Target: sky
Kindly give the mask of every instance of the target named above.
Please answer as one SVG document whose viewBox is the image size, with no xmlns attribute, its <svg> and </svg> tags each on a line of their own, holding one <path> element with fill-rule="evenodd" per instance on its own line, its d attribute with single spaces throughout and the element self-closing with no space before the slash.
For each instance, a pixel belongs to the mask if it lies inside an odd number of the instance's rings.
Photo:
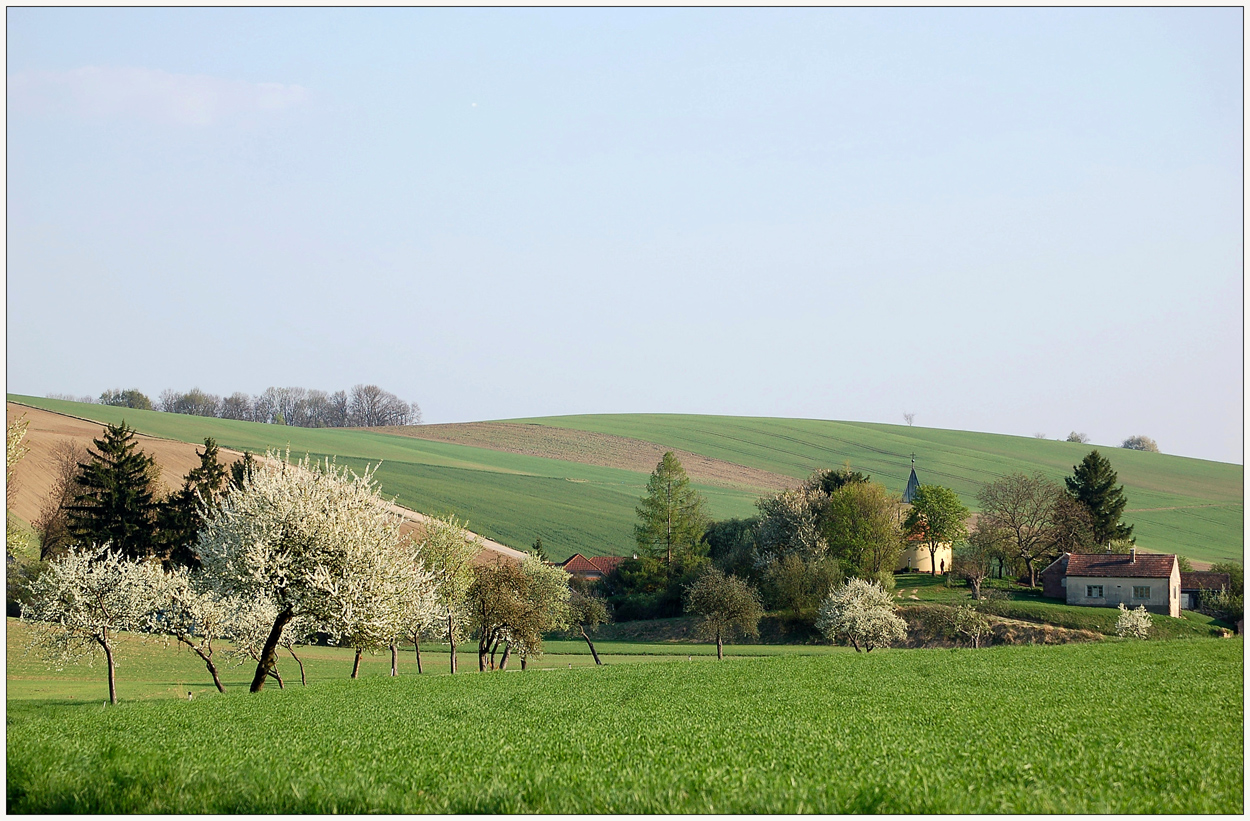
<svg viewBox="0 0 1250 821">
<path fill-rule="evenodd" d="M 1242 9 L 7 9 L 7 391 L 94 395 L 111 388 L 259 393 L 271 385 L 336 390 L 373 382 L 420 406 L 427 423 L 583 413 L 665 412 L 836 419 L 947 428 L 1063 438 L 1075 430 L 1106 446 L 1146 434 L 1166 453 L 1243 463 Z"/>
</svg>

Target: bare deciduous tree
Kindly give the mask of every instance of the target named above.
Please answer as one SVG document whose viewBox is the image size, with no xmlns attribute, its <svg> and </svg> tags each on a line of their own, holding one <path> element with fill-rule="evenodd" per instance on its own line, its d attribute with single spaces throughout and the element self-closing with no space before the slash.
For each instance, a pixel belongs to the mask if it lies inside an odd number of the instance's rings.
<svg viewBox="0 0 1250 821">
<path fill-rule="evenodd" d="M 52 486 L 38 516 L 31 525 L 40 537 L 40 553 L 42 561 L 61 555 L 74 541 L 68 527 L 68 515 L 67 508 L 84 489 L 77 481 L 80 472 L 79 464 L 88 461 L 88 453 L 85 447 L 71 439 L 62 439 L 51 451 Z"/>
<path fill-rule="evenodd" d="M 1037 473 L 1031 476 L 1016 472 L 985 485 L 978 494 L 982 512 L 978 528 L 1003 534 L 1016 558 L 1027 568 L 1031 587 L 1036 585 L 1037 563 L 1056 548 L 1056 522 L 1066 495 L 1062 487 Z"/>
<path fill-rule="evenodd" d="M 912 426 L 914 421 L 915 413 L 913 412 L 904 412 L 903 416 L 908 426 Z"/>
<path fill-rule="evenodd" d="M 348 417 L 349 425 L 355 427 L 368 427 L 402 425 L 420 422 L 419 409 L 376 385 L 368 385 L 358 384 L 352 388 L 348 402 Z"/>
<path fill-rule="evenodd" d="M 248 394 L 240 392 L 235 392 L 221 401 L 220 418 L 244 421 L 251 421 L 253 417 L 252 401 Z"/>
</svg>

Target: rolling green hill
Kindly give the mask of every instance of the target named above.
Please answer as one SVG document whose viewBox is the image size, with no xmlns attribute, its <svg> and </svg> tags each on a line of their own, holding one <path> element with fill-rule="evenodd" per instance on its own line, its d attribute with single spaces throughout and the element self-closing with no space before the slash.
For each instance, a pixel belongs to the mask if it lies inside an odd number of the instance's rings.
<svg viewBox="0 0 1250 821">
<path fill-rule="evenodd" d="M 8 400 L 102 422 L 126 421 L 143 433 L 194 443 L 212 435 L 225 448 L 259 450 L 290 447 L 294 454 L 332 455 L 352 467 L 382 460 L 378 476 L 384 491 L 406 506 L 425 513 L 455 512 L 485 536 L 522 549 L 540 535 L 552 556 L 626 554 L 633 550 L 634 508 L 646 485 L 646 471 L 616 467 L 594 455 L 558 458 L 421 438 L 421 428 L 390 432 L 293 428 L 10 395 Z M 736 417 L 637 414 L 552 417 L 506 421 L 598 435 L 646 442 L 800 480 L 817 467 L 836 467 L 847 461 L 901 494 L 913 452 L 921 481 L 950 486 L 975 510 L 975 493 L 982 483 L 1015 471 L 1040 471 L 1054 480 L 1066 476 L 1091 446 L 1011 436 L 863 423 Z M 1242 559 L 1242 466 L 1113 448 L 1101 448 L 1119 473 L 1130 502 L 1126 519 L 1135 524 L 1140 546 L 1148 550 L 1180 553 L 1197 560 Z M 717 518 L 752 515 L 761 487 L 695 482 Z M 442 439 L 454 438 L 454 426 L 440 426 Z"/>
</svg>

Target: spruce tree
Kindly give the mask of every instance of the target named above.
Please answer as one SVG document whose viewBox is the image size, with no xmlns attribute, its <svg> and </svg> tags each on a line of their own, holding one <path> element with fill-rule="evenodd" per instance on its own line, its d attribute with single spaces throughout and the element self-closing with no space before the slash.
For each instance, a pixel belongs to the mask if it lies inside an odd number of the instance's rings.
<svg viewBox="0 0 1250 821">
<path fill-rule="evenodd" d="M 1123 486 L 1115 487 L 1118 477 L 1108 460 L 1094 449 L 1074 469 L 1074 475 L 1065 479 L 1068 493 L 1088 509 L 1093 521 L 1092 533 L 1095 544 L 1102 546 L 1114 540 L 1131 539 L 1133 526 L 1120 523 L 1120 519 L 1127 502 Z"/>
<path fill-rule="evenodd" d="M 93 440 L 96 450 L 87 449 L 90 461 L 79 464 L 78 485 L 83 489 L 66 508 L 70 533 L 81 544 L 102 546 L 108 542 L 112 549 L 131 559 L 147 558 L 153 553 L 155 512 L 154 485 L 159 472 L 152 458 L 138 449 L 134 430 L 123 421 L 119 426 L 107 425 L 102 438 Z"/>
<path fill-rule="evenodd" d="M 235 490 L 242 489 L 246 483 L 250 481 L 256 470 L 256 462 L 250 451 L 244 451 L 244 456 L 242 460 L 239 460 L 231 464 L 230 469 L 231 476 L 230 481 L 230 489 Z"/>
<path fill-rule="evenodd" d="M 635 510 L 640 522 L 635 527 L 635 536 L 640 552 L 645 555 L 665 558 L 667 570 L 671 573 L 674 555 L 694 551 L 711 521 L 706 511 L 707 502 L 693 487 L 683 467 L 672 452 L 666 452 L 648 481 L 647 492 Z"/>
<path fill-rule="evenodd" d="M 197 451 L 201 464 L 190 470 L 184 478 L 184 485 L 180 490 L 172 494 L 160 505 L 157 518 L 160 553 L 167 564 L 198 569 L 200 562 L 194 551 L 194 544 L 206 514 L 210 514 L 218 509 L 227 484 L 227 468 L 218 461 L 218 447 L 213 438 L 206 438 L 204 452 Z"/>
</svg>

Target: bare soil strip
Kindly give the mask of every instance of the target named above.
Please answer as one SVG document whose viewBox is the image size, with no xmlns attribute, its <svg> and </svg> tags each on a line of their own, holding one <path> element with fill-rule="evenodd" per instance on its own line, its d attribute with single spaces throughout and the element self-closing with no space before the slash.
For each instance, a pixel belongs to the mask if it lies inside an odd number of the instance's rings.
<svg viewBox="0 0 1250 821">
<path fill-rule="evenodd" d="M 500 451 L 644 473 L 652 472 L 664 453 L 671 450 L 678 458 L 693 481 L 716 486 L 776 491 L 798 486 L 798 479 L 628 437 L 528 424 L 490 422 L 408 426 L 388 426 L 368 429 L 378 432 L 483 448 Z"/>
<path fill-rule="evenodd" d="M 64 440 L 71 440 L 86 448 L 94 448 L 93 440 L 103 436 L 104 424 L 12 403 L 6 403 L 7 422 L 12 422 L 24 416 L 30 423 L 23 444 L 30 449 L 15 470 L 17 493 L 12 507 L 14 512 L 29 524 L 38 518 L 55 481 L 55 450 Z M 200 463 L 196 445 L 136 433 L 139 448 L 153 458 L 160 467 L 162 490 L 167 493 L 180 488 L 186 474 Z M 392 503 L 388 508 L 405 519 L 400 531 L 421 538 L 428 516 Z M 517 562 L 526 554 L 480 536 L 488 551 L 478 555 L 478 563 L 494 559 L 500 554 Z M 228 466 L 242 457 L 243 453 L 220 448 L 219 460 Z"/>
</svg>

